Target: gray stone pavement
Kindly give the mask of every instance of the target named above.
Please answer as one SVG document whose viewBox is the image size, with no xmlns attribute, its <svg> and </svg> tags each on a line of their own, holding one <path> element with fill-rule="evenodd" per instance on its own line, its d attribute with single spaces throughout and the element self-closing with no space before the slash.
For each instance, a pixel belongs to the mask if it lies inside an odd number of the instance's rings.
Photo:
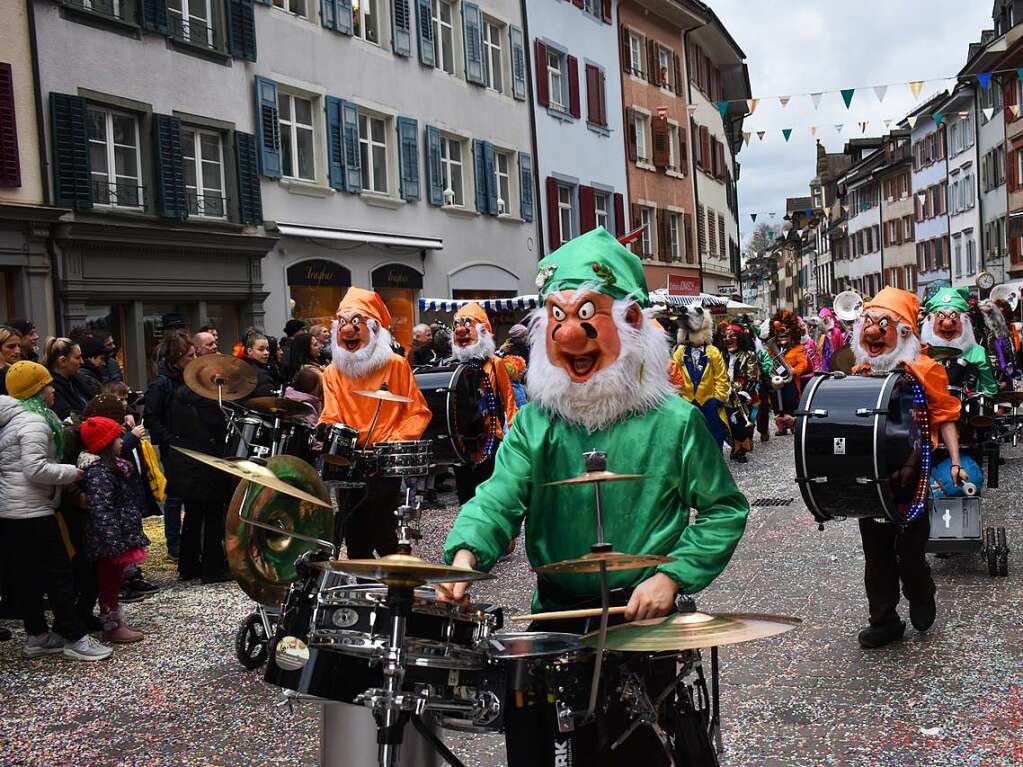
<svg viewBox="0 0 1023 767">
<path fill-rule="evenodd" d="M 977 556 L 934 561 L 939 603 L 939 622 L 925 637 L 910 630 L 905 641 L 877 651 L 861 651 L 854 637 L 866 620 L 858 532 L 854 522 L 833 523 L 819 533 L 792 481 L 791 436 L 757 445 L 748 465 L 730 464 L 748 498 L 794 498 L 790 506 L 753 509 L 744 538 L 726 572 L 698 599 L 702 609 L 783 613 L 803 618 L 803 626 L 779 638 L 721 650 L 725 748 L 721 763 L 730 767 L 893 766 L 925 767 L 1023 765 L 1023 623 L 1019 614 L 1023 556 L 1011 554 L 1009 578 L 991 579 Z M 250 606 L 234 584 L 201 587 L 174 583 L 172 573 L 153 571 L 166 588 L 144 602 L 126 607 L 131 618 L 148 632 L 146 642 L 117 649 L 111 661 L 85 666 L 56 658 L 28 661 L 20 658 L 20 626 L 13 641 L 0 646 L 0 765 L 82 765 L 153 766 L 316 765 L 317 742 L 316 709 L 304 705 L 292 713 L 276 707 L 280 692 L 262 683 L 260 673 L 243 671 L 233 657 L 233 633 Z M 986 524 L 1005 524 L 1011 544 L 1023 545 L 1020 451 L 1009 451 L 1000 489 L 985 498 Z M 498 580 L 479 585 L 476 598 L 504 605 L 508 614 L 527 609 L 532 578 L 520 550 L 497 567 Z M 451 733 L 447 739 L 467 765 L 504 765 L 502 738 Z M 421 555 L 435 558 L 455 509 L 427 511 Z"/>
</svg>

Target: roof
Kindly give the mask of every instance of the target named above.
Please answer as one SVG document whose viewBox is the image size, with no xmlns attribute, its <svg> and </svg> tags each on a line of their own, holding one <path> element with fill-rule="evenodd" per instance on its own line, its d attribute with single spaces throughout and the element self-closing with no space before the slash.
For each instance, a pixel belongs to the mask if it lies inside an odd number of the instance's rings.
<svg viewBox="0 0 1023 767">
<path fill-rule="evenodd" d="M 907 113 L 907 117 L 914 116 L 919 116 L 925 114 L 932 114 L 937 109 L 938 105 L 946 99 L 949 95 L 947 89 L 935 94 L 927 101 L 911 112 Z M 900 128 L 905 123 L 908 127 L 908 123 L 904 117 L 899 124 Z"/>
<path fill-rule="evenodd" d="M 684 0 L 698 8 L 708 19 L 708 23 L 715 28 L 734 51 L 740 60 L 744 60 L 746 55 L 710 6 L 700 0 Z"/>
</svg>

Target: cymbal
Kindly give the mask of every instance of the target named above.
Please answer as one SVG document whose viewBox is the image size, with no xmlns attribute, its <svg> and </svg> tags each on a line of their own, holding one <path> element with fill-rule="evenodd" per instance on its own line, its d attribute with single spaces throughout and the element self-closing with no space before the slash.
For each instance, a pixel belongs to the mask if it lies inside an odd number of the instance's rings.
<svg viewBox="0 0 1023 767">
<path fill-rule="evenodd" d="M 310 411 L 308 406 L 298 401 L 272 396 L 264 396 L 262 397 L 253 397 L 245 402 L 246 407 L 276 416 L 284 416 L 307 415 Z"/>
<path fill-rule="evenodd" d="M 928 356 L 937 361 L 953 360 L 957 358 L 962 354 L 961 350 L 953 347 L 935 346 L 928 346 L 927 351 Z"/>
<path fill-rule="evenodd" d="M 327 501 L 319 498 L 278 478 L 272 470 L 265 466 L 243 459 L 221 458 L 190 449 L 175 446 L 172 448 L 199 462 L 234 476 L 274 490 L 310 503 L 332 509 L 332 505 Z"/>
<path fill-rule="evenodd" d="M 298 577 L 294 562 L 305 552 L 320 547 L 308 539 L 330 541 L 333 529 L 333 510 L 285 494 L 264 486 L 254 486 L 246 482 L 238 485 L 228 509 L 225 526 L 225 548 L 230 569 L 244 593 L 259 604 L 277 606 L 285 601 L 289 584 Z M 281 480 L 323 499 L 328 497 L 326 487 L 312 466 L 298 458 L 290 456 L 277 456 L 269 459 L 266 467 Z"/>
<path fill-rule="evenodd" d="M 364 397 L 385 401 L 400 403 L 409 403 L 414 402 L 412 398 L 393 393 L 387 390 L 354 390 L 353 393 Z"/>
<path fill-rule="evenodd" d="M 583 573 L 599 573 L 603 562 L 608 571 L 635 569 L 643 569 L 674 561 L 676 558 L 657 555 L 632 555 L 613 551 L 587 554 L 577 559 L 562 561 L 533 568 L 536 573 L 550 574 Z"/>
<path fill-rule="evenodd" d="M 993 395 L 995 402 L 1016 405 L 1023 404 L 1023 391 L 1005 391 L 1003 392 L 999 392 Z"/>
<path fill-rule="evenodd" d="M 334 560 L 312 564 L 316 568 L 341 572 L 358 577 L 372 579 L 388 585 L 417 586 L 429 583 L 467 582 L 494 579 L 493 575 L 464 568 L 431 563 L 414 556 L 401 554 L 394 554 L 375 559 Z"/>
<path fill-rule="evenodd" d="M 646 479 L 646 475 L 634 474 L 619 474 L 608 471 L 595 471 L 591 472 L 585 472 L 572 478 L 556 481 L 548 482 L 543 486 L 553 486 L 587 484 L 611 482 Z"/>
<path fill-rule="evenodd" d="M 713 614 L 694 612 L 622 624 L 607 629 L 606 650 L 642 652 L 678 651 L 736 644 L 771 637 L 791 630 L 802 622 L 799 618 L 765 614 L 741 613 L 723 613 Z M 587 646 L 597 647 L 600 632 L 592 632 L 582 637 L 582 643 Z"/>
<path fill-rule="evenodd" d="M 220 354 L 209 354 L 194 359 L 185 367 L 183 375 L 185 383 L 192 391 L 206 398 L 216 400 L 220 397 L 225 400 L 232 401 L 244 398 L 255 389 L 257 381 L 255 372 L 251 366 L 242 360 L 232 356 Z"/>
</svg>

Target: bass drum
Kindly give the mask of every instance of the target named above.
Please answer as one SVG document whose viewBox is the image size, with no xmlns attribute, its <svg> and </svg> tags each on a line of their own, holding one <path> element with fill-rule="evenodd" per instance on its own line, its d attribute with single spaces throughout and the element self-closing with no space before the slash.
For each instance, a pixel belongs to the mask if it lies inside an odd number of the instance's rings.
<svg viewBox="0 0 1023 767">
<path fill-rule="evenodd" d="M 433 441 L 433 463 L 440 465 L 472 464 L 472 453 L 482 451 L 486 438 L 485 420 L 482 407 L 483 397 L 483 373 L 479 368 L 462 365 L 430 368 L 419 368 L 415 373 L 416 383 L 424 396 L 432 413 L 432 419 L 420 439 Z"/>
<path fill-rule="evenodd" d="M 801 399 L 795 427 L 795 454 L 796 480 L 807 507 L 818 522 L 844 518 L 885 518 L 894 523 L 906 524 L 908 506 L 925 498 L 928 466 L 924 466 L 925 441 L 931 438 L 920 427 L 917 416 L 927 406 L 914 403 L 914 380 L 905 373 L 895 372 L 880 376 L 816 376 L 807 384 Z"/>
</svg>

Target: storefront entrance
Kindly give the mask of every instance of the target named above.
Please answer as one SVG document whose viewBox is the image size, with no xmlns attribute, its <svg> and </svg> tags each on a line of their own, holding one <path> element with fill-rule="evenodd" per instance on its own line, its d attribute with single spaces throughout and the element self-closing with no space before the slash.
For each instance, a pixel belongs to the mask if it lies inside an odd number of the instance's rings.
<svg viewBox="0 0 1023 767">
<path fill-rule="evenodd" d="M 313 259 L 299 262 L 289 267 L 287 271 L 287 279 L 291 304 L 290 317 L 306 321 L 309 325 L 322 324 L 329 326 L 336 316 L 338 304 L 351 283 L 351 272 L 342 265 L 323 259 Z"/>
<path fill-rule="evenodd" d="M 391 264 L 375 269 L 371 276 L 373 289 L 381 295 L 391 315 L 391 333 L 395 340 L 406 350 L 411 347 L 412 329 L 415 323 L 415 313 L 417 301 L 422 288 L 422 274 L 409 266 L 398 264 Z"/>
</svg>

